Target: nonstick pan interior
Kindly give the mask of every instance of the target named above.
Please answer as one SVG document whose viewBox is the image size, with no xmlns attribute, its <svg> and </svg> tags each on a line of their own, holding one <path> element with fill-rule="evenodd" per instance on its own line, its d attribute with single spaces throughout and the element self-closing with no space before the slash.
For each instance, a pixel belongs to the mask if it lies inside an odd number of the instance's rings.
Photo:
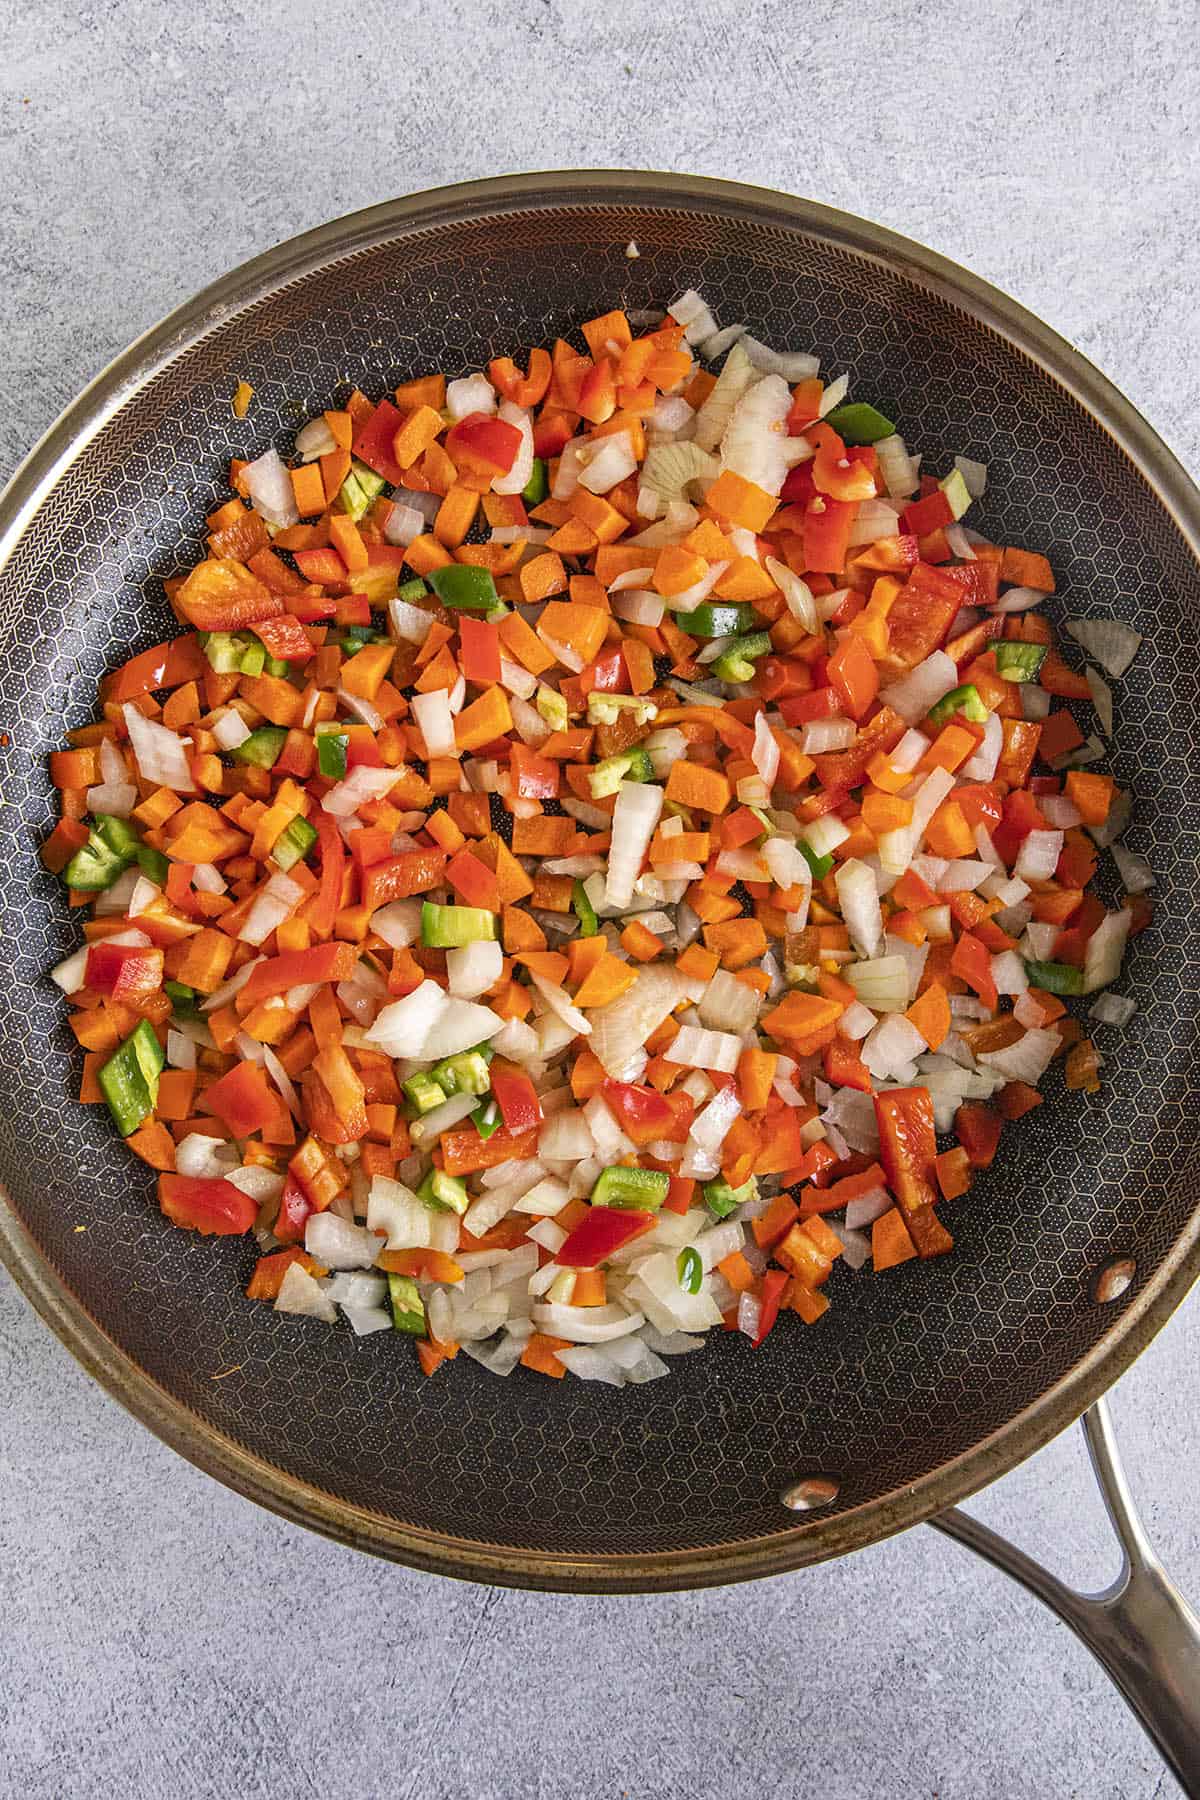
<svg viewBox="0 0 1200 1800">
<path fill-rule="evenodd" d="M 231 279 L 141 347 L 47 448 L 0 522 L 63 454 L 58 478 L 0 577 L 5 949 L 0 1005 L 0 1167 L 18 1223 L 0 1226 L 0 1248 L 44 1311 L 95 1371 L 187 1455 L 269 1504 L 366 1547 L 455 1573 L 551 1585 L 645 1586 L 732 1579 L 827 1556 L 894 1530 L 981 1484 L 1056 1431 L 1129 1360 L 1185 1290 L 1194 1253 L 1198 773 L 1196 495 L 1155 439 L 1088 368 L 1011 304 L 910 245 L 817 207 L 683 178 L 556 176 L 451 190 L 331 226 Z M 372 395 L 434 367 L 456 374 L 567 331 L 608 306 L 654 307 L 689 285 L 701 288 L 717 315 L 782 348 L 808 348 L 891 416 L 936 472 L 958 451 L 989 464 L 989 492 L 971 519 L 992 537 L 1048 552 L 1060 580 L 1052 617 L 1082 612 L 1127 620 L 1147 639 L 1119 690 L 1111 769 L 1137 800 L 1128 846 L 1149 856 L 1158 877 L 1156 924 L 1134 943 L 1121 986 L 1142 1008 L 1124 1033 L 1100 1033 L 1107 1060 L 1099 1096 L 1064 1095 L 1053 1073 L 1043 1108 L 1007 1133 L 999 1163 L 944 1213 L 957 1241 L 952 1257 L 874 1277 L 835 1270 L 831 1313 L 814 1329 L 790 1316 L 756 1354 L 738 1335 L 718 1333 L 660 1383 L 622 1391 L 517 1372 L 502 1382 L 462 1359 L 425 1381 L 407 1345 L 284 1317 L 242 1298 L 254 1247 L 180 1233 L 158 1216 L 151 1173 L 124 1151 L 99 1108 L 78 1109 L 79 1057 L 45 970 L 78 942 L 78 926 L 35 852 L 54 815 L 44 759 L 66 728 L 87 721 L 102 671 L 174 629 L 158 580 L 196 560 L 229 455 L 254 456 L 356 383 Z M 797 1523 L 779 1490 L 810 1470 L 840 1483 L 834 1505 Z M 1092 1276 L 1117 1253 L 1137 1259 L 1136 1281 L 1112 1307 L 1094 1302 Z M 235 421 L 229 399 L 239 378 L 256 390 L 247 419 Z"/>
</svg>

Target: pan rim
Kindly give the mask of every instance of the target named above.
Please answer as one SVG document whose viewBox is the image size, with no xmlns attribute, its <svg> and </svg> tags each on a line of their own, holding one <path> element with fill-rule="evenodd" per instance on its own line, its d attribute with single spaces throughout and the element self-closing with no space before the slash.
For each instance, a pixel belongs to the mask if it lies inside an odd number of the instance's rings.
<svg viewBox="0 0 1200 1800">
<path fill-rule="evenodd" d="M 1200 1274 L 1200 1210 L 1195 1211 L 1156 1273 L 1137 1288 L 1104 1337 L 1063 1377 L 992 1433 L 906 1488 L 839 1514 L 731 1546 L 649 1554 L 555 1555 L 426 1532 L 339 1499 L 255 1456 L 173 1398 L 94 1322 L 20 1221 L 1 1183 L 0 1258 L 24 1294 L 76 1360 L 140 1421 L 201 1470 L 277 1514 L 346 1544 L 429 1572 L 502 1585 L 575 1592 L 647 1592 L 725 1584 L 790 1570 L 880 1541 L 966 1498 L 1034 1453 L 1083 1412 L 1141 1353 Z M 739 217 L 807 233 L 900 274 L 963 310 L 1018 350 L 1083 407 L 1139 471 L 1200 564 L 1200 492 L 1169 448 L 1127 399 L 1075 348 L 1004 293 L 940 255 L 889 230 L 813 201 L 743 184 L 683 175 L 622 170 L 579 170 L 504 176 L 428 190 L 363 209 L 289 239 L 229 272 L 150 328 L 97 375 L 50 427 L 0 492 L 0 569 L 15 555 L 26 528 L 69 466 L 111 418 L 162 369 L 229 318 L 327 263 L 403 232 L 479 219 L 524 206 L 547 210 L 622 202 Z"/>
</svg>

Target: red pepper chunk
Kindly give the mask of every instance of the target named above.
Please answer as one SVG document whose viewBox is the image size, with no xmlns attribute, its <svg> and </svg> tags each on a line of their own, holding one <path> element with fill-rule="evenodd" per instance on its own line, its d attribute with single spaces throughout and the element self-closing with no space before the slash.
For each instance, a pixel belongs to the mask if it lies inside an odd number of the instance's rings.
<svg viewBox="0 0 1200 1800">
<path fill-rule="evenodd" d="M 592 1206 L 582 1221 L 570 1233 L 556 1255 L 556 1261 L 563 1267 L 581 1269 L 596 1268 L 627 1243 L 651 1229 L 655 1222 L 657 1214 L 627 1209 L 615 1209 Z"/>
<path fill-rule="evenodd" d="M 303 662 L 315 655 L 315 647 L 297 616 L 288 612 L 274 619 L 258 621 L 252 628 L 270 656 L 283 661 Z"/>
<path fill-rule="evenodd" d="M 119 945 L 102 940 L 89 947 L 85 965 L 85 986 L 98 994 L 104 994 L 119 1002 L 130 1003 L 154 994 L 162 984 L 164 953 L 160 948 Z"/>
<path fill-rule="evenodd" d="M 277 1217 L 272 1228 L 275 1236 L 283 1243 L 295 1243 L 302 1240 L 308 1218 L 318 1209 L 295 1176 L 290 1171 L 285 1181 Z"/>
<path fill-rule="evenodd" d="M 686 1121 L 681 1134 L 680 1122 L 668 1099 L 653 1088 L 606 1078 L 601 1087 L 602 1096 L 617 1121 L 635 1146 L 639 1148 L 659 1140 L 684 1142 L 687 1134 Z"/>
<path fill-rule="evenodd" d="M 495 685 L 501 681 L 500 639 L 497 624 L 463 614 L 459 622 L 459 629 L 461 649 L 460 668 L 465 679 L 480 685 Z"/>
<path fill-rule="evenodd" d="M 174 1173 L 161 1173 L 158 1179 L 159 1201 L 162 1212 L 176 1225 L 207 1235 L 240 1235 L 250 1230 L 257 1218 L 258 1204 L 225 1179 L 185 1177 Z"/>
<path fill-rule="evenodd" d="M 404 853 L 374 865 L 364 872 L 362 883 L 362 903 L 373 910 L 389 902 L 425 892 L 440 884 L 447 871 L 445 851 L 419 850 Z"/>
<path fill-rule="evenodd" d="M 557 798 L 559 794 L 561 765 L 555 761 L 541 756 L 524 744 L 514 741 L 510 753 L 510 769 L 517 794 L 522 797 L 538 799 Z"/>
<path fill-rule="evenodd" d="M 314 932 L 327 935 L 332 933 L 337 914 L 340 909 L 344 873 L 347 857 L 345 845 L 333 816 L 318 808 L 312 821 L 317 831 L 321 870 L 319 887 L 315 899 L 309 902 L 307 916 Z"/>
<path fill-rule="evenodd" d="M 493 476 L 507 474 L 511 469 L 521 446 L 521 433 L 517 427 L 488 414 L 477 412 L 468 415 L 452 426 L 446 437 L 445 448 L 458 470 Z"/>
<path fill-rule="evenodd" d="M 235 1138 L 243 1139 L 273 1124 L 277 1119 L 281 1102 L 259 1064 L 242 1061 L 204 1091 L 204 1102 L 212 1113 L 223 1121 Z"/>
<path fill-rule="evenodd" d="M 752 1343 L 755 1348 L 759 1347 L 776 1323 L 782 1299 L 789 1277 L 784 1270 L 768 1269 L 763 1276 L 760 1298 L 759 1329 Z"/>
<path fill-rule="evenodd" d="M 998 994 L 992 973 L 991 954 L 979 937 L 970 932 L 964 932 L 959 938 L 950 961 L 950 972 L 965 981 L 972 987 L 986 1006 L 993 1009 L 998 1005 Z"/>
<path fill-rule="evenodd" d="M 1003 1118 L 989 1106 L 979 1103 L 968 1103 L 960 1106 L 955 1115 L 955 1132 L 972 1168 L 986 1168 L 992 1163 L 998 1147 L 1003 1127 Z"/>
<path fill-rule="evenodd" d="M 877 667 L 862 637 L 848 632 L 828 661 L 829 682 L 839 694 L 845 711 L 856 720 L 864 715 L 875 699 L 879 685 Z"/>
<path fill-rule="evenodd" d="M 543 1115 L 541 1105 L 530 1077 L 512 1065 L 494 1059 L 490 1066 L 490 1086 L 507 1130 L 514 1138 L 535 1129 L 542 1123 Z"/>
<path fill-rule="evenodd" d="M 394 455 L 394 440 L 404 421 L 404 416 L 390 401 L 382 400 L 371 415 L 355 433 L 352 446 L 354 455 L 393 486 L 402 484 L 403 473 Z"/>
<path fill-rule="evenodd" d="M 875 1095 L 875 1108 L 880 1138 L 880 1160 L 889 1185 L 905 1214 L 933 1204 L 937 1197 L 934 1185 L 936 1145 L 933 1103 L 927 1088 L 913 1087 L 886 1091 Z"/>
<path fill-rule="evenodd" d="M 246 1010 L 259 1001 L 286 992 L 295 986 L 350 980 L 358 961 L 358 945 L 340 942 L 329 942 L 304 951 L 287 952 L 258 963 L 240 993 L 239 1000 Z"/>
</svg>

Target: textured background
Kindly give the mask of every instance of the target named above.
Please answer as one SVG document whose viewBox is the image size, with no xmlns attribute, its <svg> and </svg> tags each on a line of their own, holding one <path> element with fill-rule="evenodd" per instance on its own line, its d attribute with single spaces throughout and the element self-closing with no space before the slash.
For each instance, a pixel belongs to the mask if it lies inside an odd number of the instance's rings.
<svg viewBox="0 0 1200 1800">
<path fill-rule="evenodd" d="M 1198 364 L 1187 360 L 1200 284 L 1193 224 L 1198 174 L 1187 6 L 1147 3 L 1133 17 L 1090 3 L 1053 15 L 1007 1 L 953 9 L 900 0 L 859 9 L 617 0 L 605 8 L 547 0 L 494 24 L 460 0 L 441 8 L 192 6 L 186 21 L 162 4 L 28 9 L 0 0 L 0 232 L 6 275 L 0 466 L 5 472 L 85 379 L 161 313 L 234 262 L 326 217 L 398 192 L 517 167 L 619 164 L 690 170 L 802 191 L 919 237 L 1017 295 L 1111 373 L 1194 469 L 1200 467 Z M 432 1800 L 742 1794 L 856 1796 L 1151 1797 L 1171 1786 L 1131 1720 L 1073 1639 L 1018 1591 L 927 1531 L 818 1570 L 750 1588 L 649 1600 L 560 1599 L 468 1589 L 367 1562 L 263 1515 L 180 1462 L 92 1387 L 7 1284 L 0 1286 L 0 1593 L 0 1794 L 273 1795 L 297 1790 Z M 1162 1555 L 1184 1585 L 1200 1595 L 1193 1513 L 1197 1315 L 1193 1304 L 1167 1330 L 1116 1393 L 1116 1420 Z M 1083 1582 L 1104 1580 L 1112 1567 L 1073 1435 L 975 1506 Z"/>
</svg>

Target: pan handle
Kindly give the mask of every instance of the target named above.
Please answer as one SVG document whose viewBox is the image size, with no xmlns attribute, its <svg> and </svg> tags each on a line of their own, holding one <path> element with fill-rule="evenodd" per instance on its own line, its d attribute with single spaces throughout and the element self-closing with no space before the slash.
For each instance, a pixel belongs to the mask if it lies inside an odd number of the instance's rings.
<svg viewBox="0 0 1200 1800">
<path fill-rule="evenodd" d="M 1085 1595 L 1067 1586 L 1021 1550 L 956 1507 L 929 1522 L 1019 1582 L 1063 1620 L 1105 1668 L 1191 1800 L 1200 1800 L 1200 1618 L 1171 1582 L 1155 1554 L 1135 1508 L 1119 1455 L 1108 1409 L 1100 1399 L 1081 1420 L 1097 1483 L 1122 1550 L 1122 1568 L 1113 1583 L 1101 1592 Z"/>
</svg>

